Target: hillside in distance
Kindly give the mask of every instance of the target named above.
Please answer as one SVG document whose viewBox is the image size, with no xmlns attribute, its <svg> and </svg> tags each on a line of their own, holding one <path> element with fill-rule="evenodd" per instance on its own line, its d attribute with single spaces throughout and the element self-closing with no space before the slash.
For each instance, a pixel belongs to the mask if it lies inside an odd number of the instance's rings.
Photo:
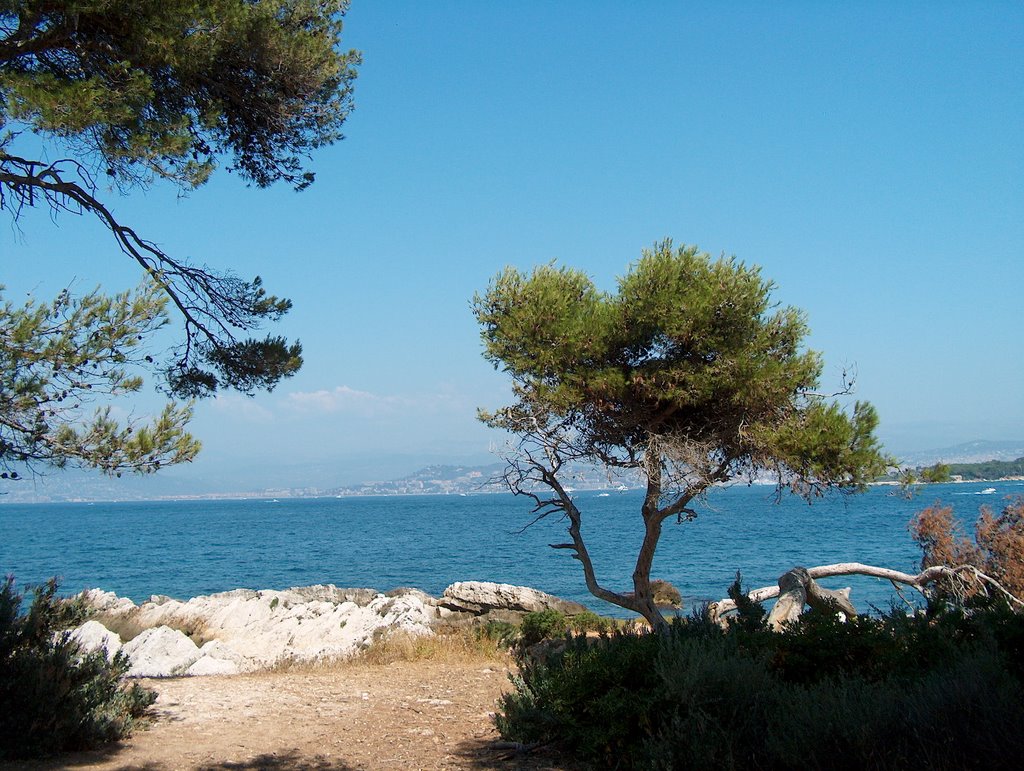
<svg viewBox="0 0 1024 771">
<path fill-rule="evenodd" d="M 507 492 L 508 488 L 502 477 L 506 467 L 503 462 L 481 466 L 470 466 L 437 464 L 428 466 L 406 476 L 394 480 L 370 482 L 338 487 L 326 491 L 327 495 L 345 496 L 358 495 L 387 495 L 470 494 Z M 571 469 L 564 477 L 564 483 L 572 489 L 605 490 L 636 487 L 640 485 L 639 475 L 621 475 L 611 478 L 602 470 L 590 467 L 578 466 Z"/>
<path fill-rule="evenodd" d="M 955 463 L 949 464 L 949 474 L 954 479 L 958 477 L 966 481 L 983 480 L 1024 479 L 1024 457 L 1020 457 L 1012 461 L 991 460 L 977 463 Z"/>
<path fill-rule="evenodd" d="M 981 463 L 992 460 L 1003 461 L 1012 461 L 1024 455 L 1024 440 L 1002 441 L 977 440 L 943 448 L 900 454 L 900 463 L 906 467 L 921 467 L 933 465 L 940 462 L 948 464 Z"/>
<path fill-rule="evenodd" d="M 214 468 L 198 474 L 189 469 L 170 468 L 154 475 L 116 478 L 81 470 L 48 470 L 45 476 L 28 478 L 0 487 L 0 504 L 78 501 L 116 501 L 237 497 L 323 497 L 363 495 L 471 494 L 507 492 L 502 476 L 506 465 L 501 461 L 483 465 L 436 463 L 420 467 L 417 471 L 400 476 L 402 469 L 416 468 L 415 460 L 398 456 L 382 458 L 368 456 L 359 463 L 348 463 L 344 471 L 339 473 L 338 463 L 326 462 L 318 464 L 276 464 L 274 476 L 257 466 Z M 1002 442 L 976 441 L 939 449 L 905 454 L 899 459 L 905 468 L 922 468 L 937 464 L 985 463 L 992 461 L 1012 462 L 1024 456 L 1024 441 Z M 637 473 L 609 478 L 605 472 L 591 467 L 576 467 L 563 477 L 563 483 L 577 490 L 614 490 L 624 486 L 630 489 L 643 486 L 643 481 Z M 368 479 L 375 472 L 385 480 L 339 484 L 338 479 Z"/>
</svg>

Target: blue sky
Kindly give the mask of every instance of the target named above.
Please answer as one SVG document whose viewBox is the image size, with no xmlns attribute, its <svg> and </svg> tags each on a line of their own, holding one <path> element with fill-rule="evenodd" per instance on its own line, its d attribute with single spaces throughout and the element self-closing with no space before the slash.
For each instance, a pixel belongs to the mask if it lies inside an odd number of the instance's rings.
<svg viewBox="0 0 1024 771">
<path fill-rule="evenodd" d="M 1024 439 L 1024 349 L 1019 316 L 1024 274 L 1024 7 L 1019 3 L 714 4 L 577 2 L 427 3 L 355 0 L 346 20 L 344 44 L 365 54 L 345 140 L 312 158 L 318 181 L 307 192 L 250 189 L 224 172 L 186 198 L 162 185 L 115 201 L 116 214 L 170 253 L 264 279 L 270 290 L 296 303 L 279 332 L 304 342 L 306 365 L 298 376 L 254 400 L 230 395 L 199 405 L 193 428 L 207 449 L 192 468 L 170 472 L 187 478 L 327 485 L 397 475 L 432 461 L 487 462 L 489 444 L 501 440 L 475 422 L 475 407 L 503 404 L 508 383 L 483 360 L 469 300 L 506 264 L 526 269 L 551 260 L 584 269 L 608 290 L 644 248 L 666 237 L 756 264 L 778 284 L 777 300 L 805 309 L 813 332 L 808 344 L 826 354 L 825 386 L 837 385 L 844 365 L 858 371 L 857 396 L 878 406 L 884 443 L 897 453 L 975 439 Z M 32 213 L 14 227 L 4 218 L 0 238 L 8 295 L 51 295 L 64 286 L 123 288 L 137 281 L 136 271 L 98 226 L 80 219 Z"/>
</svg>

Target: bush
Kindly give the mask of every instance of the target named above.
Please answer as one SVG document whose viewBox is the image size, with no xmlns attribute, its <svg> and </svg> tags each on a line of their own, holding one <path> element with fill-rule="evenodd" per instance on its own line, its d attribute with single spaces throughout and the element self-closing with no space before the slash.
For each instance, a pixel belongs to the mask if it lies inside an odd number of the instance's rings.
<svg viewBox="0 0 1024 771">
<path fill-rule="evenodd" d="M 569 629 L 577 633 L 596 632 L 602 634 L 606 634 L 610 632 L 615 628 L 615 624 L 612 619 L 600 616 L 590 611 L 584 611 L 567 619 L 567 624 Z"/>
<path fill-rule="evenodd" d="M 808 613 L 781 634 L 743 623 L 723 629 L 701 617 L 677 621 L 668 634 L 620 632 L 599 639 L 570 637 L 563 652 L 551 655 L 543 665 L 523 659 L 514 692 L 503 696 L 495 723 L 504 737 L 515 741 L 552 743 L 588 763 L 626 768 L 926 768 L 945 769 L 1009 767 L 1024 750 L 1024 737 L 1018 729 L 1024 717 L 1021 652 L 1024 645 L 1024 619 L 1000 606 L 984 610 L 939 612 L 913 617 L 894 611 L 881 618 L 861 618 L 843 625 L 827 614 Z"/>
<path fill-rule="evenodd" d="M 954 514 L 952 506 L 943 506 L 938 503 L 919 512 L 910 523 L 911 535 L 923 549 L 922 568 L 940 565 L 971 565 L 994 579 L 1019 600 L 1024 600 L 1024 503 L 1024 496 L 1008 500 L 1001 513 L 996 516 L 988 506 L 982 506 L 974 527 L 973 540 L 966 535 Z M 937 583 L 938 598 L 955 605 L 990 593 L 990 588 L 966 574 L 955 580 L 947 578 Z"/>
<path fill-rule="evenodd" d="M 128 735 L 136 720 L 155 699 L 155 694 L 135 684 L 125 686 L 121 680 L 129 665 L 127 658 L 119 654 L 109 663 L 103 651 L 84 654 L 68 630 L 84 618 L 86 612 L 80 602 L 62 601 L 56 598 L 57 585 L 54 579 L 36 590 L 28 612 L 20 613 L 23 596 L 15 591 L 13 579 L 8 577 L 0 590 L 0 705 L 0 758 L 22 758 L 55 754 L 62 751 L 92 748 Z"/>
<path fill-rule="evenodd" d="M 561 612 L 551 609 L 533 612 L 524 615 L 520 624 L 520 645 L 525 648 L 544 640 L 562 636 L 566 633 L 568 626 L 566 616 Z"/>
<path fill-rule="evenodd" d="M 650 582 L 652 597 L 656 605 L 660 607 L 679 608 L 682 606 L 682 596 L 678 589 L 669 582 L 662 579 L 656 579 Z"/>
<path fill-rule="evenodd" d="M 582 635 L 571 637 L 565 650 L 553 654 L 545 664 L 523 655 L 519 663 L 520 674 L 512 679 L 517 691 L 501 698 L 496 722 L 499 732 L 507 739 L 524 742 L 561 740 L 573 754 L 589 760 L 607 759 L 615 753 L 628 751 L 636 741 L 647 733 L 651 715 L 657 713 L 657 675 L 651 666 L 659 641 L 654 635 L 618 631 L 608 638 L 596 640 Z"/>
</svg>

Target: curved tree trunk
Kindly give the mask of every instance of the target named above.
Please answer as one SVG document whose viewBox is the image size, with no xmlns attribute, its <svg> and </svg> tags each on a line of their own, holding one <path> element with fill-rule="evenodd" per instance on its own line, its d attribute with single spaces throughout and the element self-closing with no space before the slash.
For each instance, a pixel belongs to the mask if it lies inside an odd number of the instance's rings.
<svg viewBox="0 0 1024 771">
<path fill-rule="evenodd" d="M 1002 595 L 1012 604 L 1024 609 L 1024 602 L 1009 592 L 996 580 L 971 565 L 930 567 L 914 575 L 890 569 L 850 562 L 808 568 L 796 567 L 781 576 L 777 586 L 760 588 L 747 593 L 748 599 L 758 602 L 779 598 L 769 617 L 771 628 L 778 630 L 787 622 L 799 616 L 805 604 L 815 607 L 824 607 L 827 600 L 834 602 L 840 611 L 848 617 L 856 616 L 856 611 L 850 600 L 850 589 L 830 590 L 820 587 L 814 579 L 846 575 L 866 575 L 909 586 L 924 594 L 928 586 L 943 578 L 978 582 Z M 724 621 L 725 615 L 736 610 L 736 603 L 730 598 L 709 604 L 708 611 L 712 619 L 718 622 Z"/>
<path fill-rule="evenodd" d="M 849 598 L 850 587 L 839 590 L 830 590 L 820 586 L 810 575 L 809 571 L 802 567 L 795 567 L 778 578 L 779 597 L 768 618 L 768 624 L 774 631 L 781 631 L 785 624 L 796 620 L 803 611 L 805 604 L 817 609 L 834 607 L 848 618 L 857 616 L 856 611 Z"/>
</svg>

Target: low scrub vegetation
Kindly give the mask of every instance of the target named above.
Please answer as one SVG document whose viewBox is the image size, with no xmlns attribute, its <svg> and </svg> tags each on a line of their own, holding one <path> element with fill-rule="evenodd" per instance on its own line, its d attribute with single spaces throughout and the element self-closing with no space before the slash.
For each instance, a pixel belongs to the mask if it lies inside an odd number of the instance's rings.
<svg viewBox="0 0 1024 771">
<path fill-rule="evenodd" d="M 36 589 L 30 607 L 22 613 L 23 596 L 15 590 L 13 579 L 7 578 L 0 591 L 0 759 L 52 755 L 67 750 L 89 749 L 126 736 L 156 695 L 136 684 L 124 685 L 122 678 L 129 665 L 128 660 L 119 654 L 110 662 L 103 652 L 83 653 L 71 635 L 69 629 L 84 619 L 86 611 L 80 603 L 57 599 L 57 582 L 52 581 Z"/>
<path fill-rule="evenodd" d="M 595 638 L 568 633 L 565 648 L 538 662 L 523 654 L 512 692 L 504 696 L 495 722 L 504 738 L 517 742 L 551 744 L 595 766 L 623 768 L 794 768 L 988 769 L 1008 767 L 1024 752 L 1024 737 L 1018 729 L 1024 719 L 1024 617 L 991 600 L 983 606 L 958 607 L 938 606 L 913 617 L 895 609 L 881 618 L 858 618 L 842 624 L 833 614 L 810 612 L 778 634 L 764 628 L 762 609 L 748 606 L 741 618 L 724 628 L 699 614 L 675 622 L 667 634 L 621 630 Z"/>
</svg>

